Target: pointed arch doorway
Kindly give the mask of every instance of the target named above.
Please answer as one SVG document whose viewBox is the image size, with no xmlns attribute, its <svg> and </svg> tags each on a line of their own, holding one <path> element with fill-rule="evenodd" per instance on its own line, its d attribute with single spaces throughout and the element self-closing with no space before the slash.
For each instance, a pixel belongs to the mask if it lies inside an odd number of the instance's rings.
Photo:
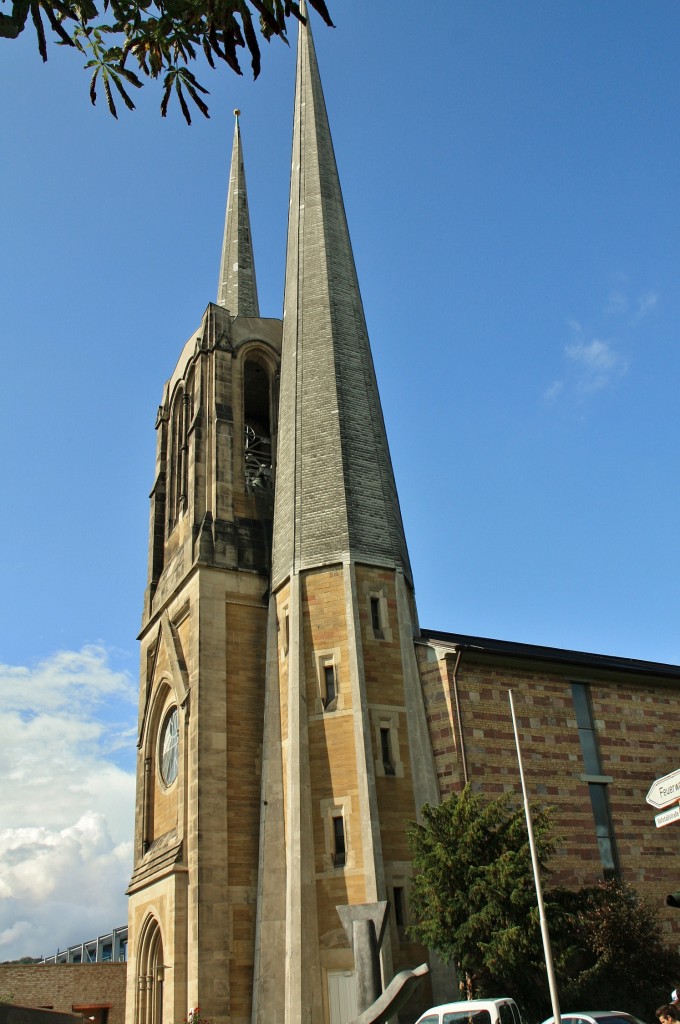
<svg viewBox="0 0 680 1024">
<path fill-rule="evenodd" d="M 140 947 L 138 980 L 136 1024 L 163 1024 L 163 995 L 164 973 L 163 946 L 160 928 L 157 921 L 151 917 L 145 926 Z"/>
</svg>

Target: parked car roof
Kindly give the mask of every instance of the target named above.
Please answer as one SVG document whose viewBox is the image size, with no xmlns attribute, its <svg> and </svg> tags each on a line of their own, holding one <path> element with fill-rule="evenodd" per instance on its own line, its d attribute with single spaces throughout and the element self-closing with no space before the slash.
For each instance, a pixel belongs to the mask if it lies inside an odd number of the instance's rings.
<svg viewBox="0 0 680 1024">
<path fill-rule="evenodd" d="M 562 1020 L 567 1019 L 571 1021 L 577 1019 L 592 1022 L 592 1024 L 601 1024 L 606 1021 L 609 1024 L 614 1024 L 617 1020 L 623 1024 L 645 1024 L 639 1018 L 624 1011 L 612 1010 L 585 1010 L 581 1011 L 560 1012 L 560 1016 Z M 554 1015 L 542 1022 L 542 1024 L 554 1024 Z"/>
</svg>

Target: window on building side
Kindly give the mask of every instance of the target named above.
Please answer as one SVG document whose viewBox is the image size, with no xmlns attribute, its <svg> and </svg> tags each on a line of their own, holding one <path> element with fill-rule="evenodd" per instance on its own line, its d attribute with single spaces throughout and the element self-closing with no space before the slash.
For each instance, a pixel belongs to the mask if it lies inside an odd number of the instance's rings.
<svg viewBox="0 0 680 1024">
<path fill-rule="evenodd" d="M 393 889 L 394 903 L 395 921 L 398 928 L 403 927 L 405 923 L 404 902 L 404 893 L 403 888 L 399 886 L 395 886 Z"/>
<path fill-rule="evenodd" d="M 335 665 L 331 663 L 323 665 L 325 692 L 324 707 L 328 708 L 337 695 L 337 687 L 335 669 Z"/>
<path fill-rule="evenodd" d="M 395 771 L 392 754 L 391 743 L 390 729 L 382 726 L 380 729 L 381 753 L 382 761 L 385 775 L 395 776 Z"/>
<path fill-rule="evenodd" d="M 264 365 L 256 358 L 250 358 L 244 363 L 243 386 L 244 418 L 244 465 L 247 490 L 252 493 L 266 491 L 273 492 L 273 460 L 270 415 L 270 383 L 268 373 Z"/>
<path fill-rule="evenodd" d="M 605 879 L 618 877 L 619 873 L 613 829 L 606 782 L 595 779 L 588 781 L 588 786 L 602 868 Z M 572 693 L 585 771 L 585 775 L 598 777 L 603 775 L 595 727 L 588 689 L 585 684 L 572 682 Z"/>
<path fill-rule="evenodd" d="M 333 840 L 334 844 L 333 855 L 333 863 L 335 867 L 344 867 L 346 862 L 346 849 L 344 825 L 344 820 L 342 815 L 335 815 L 332 820 L 333 824 Z"/>
<path fill-rule="evenodd" d="M 370 605 L 371 623 L 374 635 L 376 639 L 383 639 L 384 635 L 380 604 L 380 598 L 373 595 L 370 599 Z"/>
</svg>

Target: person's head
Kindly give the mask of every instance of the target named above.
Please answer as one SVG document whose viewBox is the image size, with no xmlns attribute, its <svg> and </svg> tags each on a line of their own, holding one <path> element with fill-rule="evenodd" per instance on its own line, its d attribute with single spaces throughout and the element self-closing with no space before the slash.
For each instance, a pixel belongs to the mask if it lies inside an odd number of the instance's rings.
<svg viewBox="0 0 680 1024">
<path fill-rule="evenodd" d="M 676 1006 L 671 1004 L 664 1004 L 655 1011 L 655 1015 L 661 1024 L 676 1024 L 676 1022 L 680 1022 L 680 1012 Z"/>
</svg>

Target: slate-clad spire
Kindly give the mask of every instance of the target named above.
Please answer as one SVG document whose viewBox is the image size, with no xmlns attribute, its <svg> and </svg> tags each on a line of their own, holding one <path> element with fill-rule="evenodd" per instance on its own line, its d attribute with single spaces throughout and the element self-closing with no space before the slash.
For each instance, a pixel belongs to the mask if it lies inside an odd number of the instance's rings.
<svg viewBox="0 0 680 1024">
<path fill-rule="evenodd" d="M 409 561 L 336 164 L 311 31 L 301 23 L 299 32 L 285 291 L 273 563 L 273 585 L 282 582 L 291 571 L 347 560 L 401 568 L 410 579 Z"/>
<path fill-rule="evenodd" d="M 233 143 L 227 207 L 217 300 L 218 304 L 228 309 L 233 316 L 259 317 L 259 310 L 247 195 L 239 125 L 239 111 L 235 110 L 236 118 Z"/>
</svg>

